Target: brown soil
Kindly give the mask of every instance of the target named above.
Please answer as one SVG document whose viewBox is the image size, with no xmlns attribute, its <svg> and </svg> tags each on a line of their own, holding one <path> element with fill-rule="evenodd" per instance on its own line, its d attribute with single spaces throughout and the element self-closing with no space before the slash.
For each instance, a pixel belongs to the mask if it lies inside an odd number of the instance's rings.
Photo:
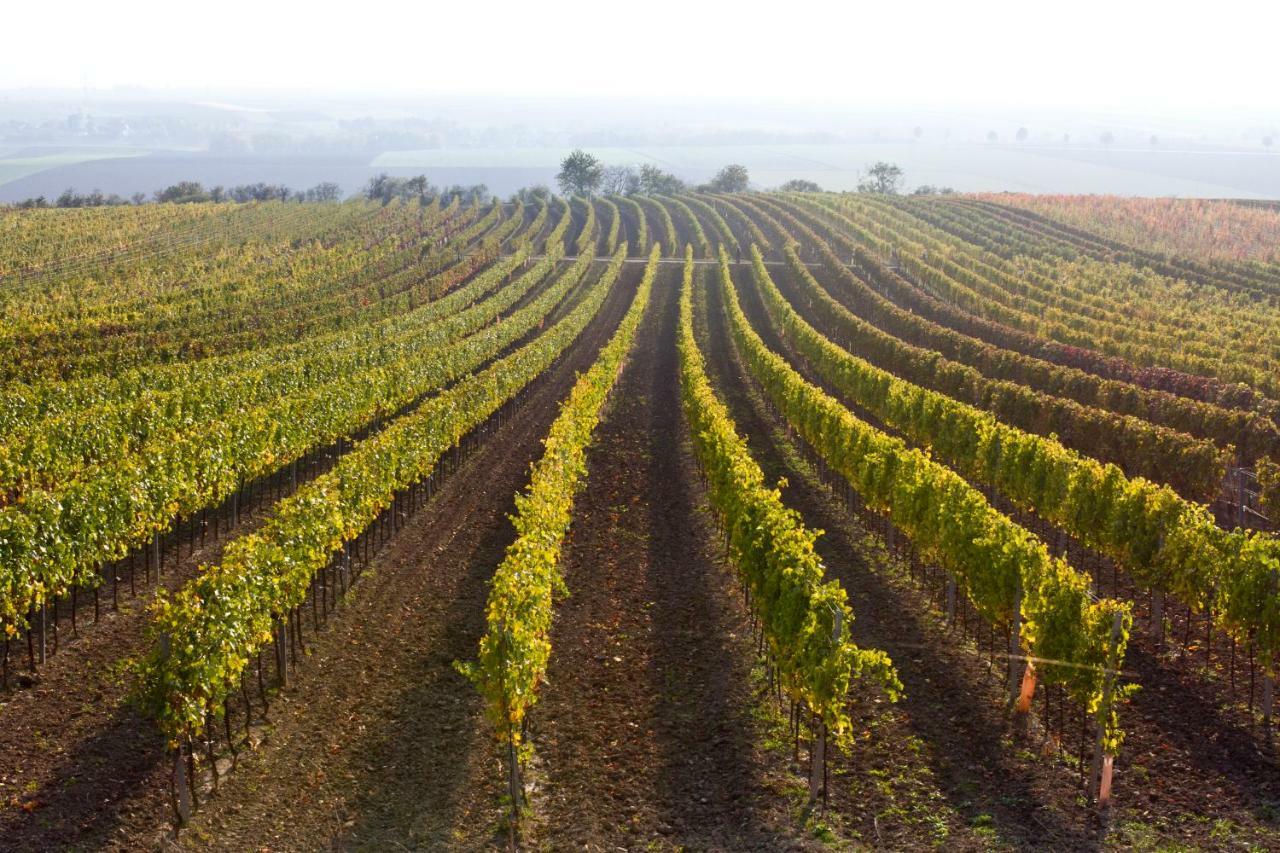
<svg viewBox="0 0 1280 853">
<path fill-rule="evenodd" d="M 488 579 L 514 535 L 507 515 L 575 374 L 588 366 L 629 303 L 636 275 L 627 275 L 627 286 L 617 287 L 585 335 L 555 367 L 538 380 L 513 416 L 487 438 L 377 557 L 325 629 L 309 639 L 310 655 L 291 683 L 272 703 L 271 726 L 263 746 L 242 758 L 238 769 L 224 780 L 224 791 L 205 805 L 182 840 L 182 847 L 226 849 L 384 849 L 391 847 L 474 849 L 490 845 L 499 826 L 499 767 L 481 713 L 479 694 L 454 668 L 454 662 L 473 658 L 482 632 Z"/>
<path fill-rule="evenodd" d="M 141 560 L 136 568 L 136 598 L 129 596 L 128 570 L 122 569 L 118 611 L 113 608 L 110 582 L 100 590 L 100 622 L 93 623 L 92 592 L 80 595 L 79 638 L 73 638 L 68 610 L 64 603 L 60 628 L 61 648 L 31 675 L 26 674 L 25 644 L 14 643 L 16 673 L 11 674 L 11 692 L 0 692 L 0 848 L 7 850 L 47 850 L 70 846 L 99 847 L 122 843 L 152 831 L 167 820 L 167 803 L 162 771 L 163 745 L 155 725 L 136 711 L 127 701 L 131 683 L 125 671 L 128 663 L 148 651 L 144 630 L 150 619 L 149 605 L 159 589 L 174 591 L 198 573 L 200 565 L 217 562 L 229 536 L 248 533 L 263 521 L 274 491 L 243 504 L 239 525 L 228 532 L 225 516 L 220 523 L 221 537 L 210 537 L 190 555 L 185 534 L 179 547 L 165 548 L 164 573 L 154 587 L 145 583 Z"/>
<path fill-rule="evenodd" d="M 102 593 L 100 623 L 92 624 L 91 594 L 82 595 L 79 609 L 80 637 L 73 640 L 64 603 L 60 632 L 61 648 L 32 676 L 25 675 L 25 649 L 13 644 L 12 691 L 0 693 L 0 836 L 4 850 L 41 850 L 65 848 L 137 847 L 141 839 L 157 837 L 168 824 L 169 812 L 163 745 L 154 724 L 139 714 L 127 701 L 131 684 L 126 672 L 128 662 L 146 653 L 147 605 L 156 591 L 145 584 L 140 563 L 137 576 L 139 598 L 129 598 L 127 577 L 121 588 L 119 612 L 113 611 L 108 586 Z M 158 588 L 174 591 L 197 573 L 200 565 L 217 561 L 226 538 L 225 526 L 222 539 L 212 538 L 191 557 L 184 536 L 179 560 L 172 545 L 166 549 L 164 573 Z M 621 314 L 624 287 L 619 289 L 575 353 L 598 343 Z M 234 535 L 244 534 L 260 523 L 276 494 L 270 492 L 244 504 Z M 558 381 L 567 382 L 573 371 L 561 366 Z M 324 468 L 301 472 L 300 483 Z"/>
<path fill-rule="evenodd" d="M 651 310 L 639 331 L 637 349 L 616 386 L 610 408 L 588 455 L 589 483 L 576 502 L 574 525 L 563 563 L 569 595 L 557 608 L 547 683 L 532 718 L 532 739 L 537 753 L 533 825 L 526 827 L 530 845 L 548 849 L 785 849 L 804 844 L 792 828 L 784 789 L 791 777 L 777 756 L 758 749 L 757 698 L 751 675 L 755 651 L 735 580 L 719 549 L 713 519 L 706 513 L 696 466 L 682 421 L 674 338 L 678 281 L 675 268 L 656 283 Z"/>
<path fill-rule="evenodd" d="M 1006 713 L 1003 656 L 988 656 L 986 628 L 946 626 L 930 595 L 886 546 L 874 521 L 847 508 L 735 358 L 715 286 L 698 312 L 713 381 L 769 478 L 785 477 L 784 500 L 821 531 L 819 554 L 849 594 L 857 642 L 890 653 L 905 686 L 903 701 L 891 706 L 878 691 L 856 684 L 851 697 L 854 743 L 831 761 L 829 806 L 811 813 L 780 711 L 761 685 L 748 617 L 710 515 L 681 412 L 675 346 L 678 266 L 663 267 L 648 314 L 596 434 L 562 565 L 570 594 L 557 604 L 548 681 L 529 719 L 535 758 L 526 778 L 531 802 L 521 827 L 524 844 L 533 849 L 810 849 L 822 846 L 921 849 L 1247 848 L 1280 847 L 1276 762 L 1227 704 L 1222 685 L 1156 655 L 1148 637 L 1134 638 L 1127 667 L 1145 689 L 1121 714 L 1129 734 L 1117 772 L 1116 804 L 1107 833 L 1082 795 L 1080 776 L 1040 728 L 1028 739 L 1015 738 Z M 480 697 L 453 666 L 476 655 L 490 577 L 514 534 L 507 517 L 575 374 L 588 366 L 629 303 L 641 268 L 633 264 L 581 341 L 533 386 L 505 421 L 473 442 L 474 451 L 379 554 L 320 632 L 306 624 L 307 655 L 271 706 L 270 720 L 177 842 L 180 849 L 486 849 L 505 844 L 502 762 L 483 717 Z M 82 600 L 80 639 L 61 626 L 63 648 L 27 686 L 0 696 L 0 850 L 172 848 L 162 745 L 153 725 L 129 708 L 120 660 L 143 653 L 148 593 L 114 611 L 104 596 L 101 624 L 88 625 L 92 611 Z M 168 560 L 162 586 L 174 589 L 220 553 L 216 540 L 193 557 Z M 747 285 L 740 290 L 747 315 L 760 320 L 759 296 Z M 771 348 L 792 355 L 764 323 L 756 325 Z M 250 529 L 270 500 L 246 508 Z"/>
<path fill-rule="evenodd" d="M 1173 650 L 1156 656 L 1150 632 L 1136 623 L 1125 664 L 1127 680 L 1142 688 L 1120 711 L 1127 738 L 1115 771 L 1115 803 L 1103 835 L 1094 815 L 1049 791 L 1067 817 L 1062 827 L 1079 826 L 1082 834 L 1071 843 L 1125 847 L 1150 843 L 1190 844 L 1209 849 L 1244 846 L 1267 848 L 1280 842 L 1280 794 L 1275 751 L 1250 721 L 1242 703 L 1247 691 L 1247 666 L 1242 659 L 1236 663 L 1237 691 L 1230 690 L 1224 659 L 1227 642 L 1220 637 L 1215 641 L 1219 658 L 1213 670 L 1181 662 Z M 744 309 L 770 348 L 785 355 L 797 369 L 838 398 L 843 396 L 818 379 L 769 327 L 754 286 L 739 286 Z M 1050 729 L 1068 752 L 1076 752 L 1080 736 L 1079 713 L 1068 708 L 1060 717 L 1058 691 L 1054 691 Z M 1099 559 L 996 498 L 995 504 L 1049 538 L 1070 546 L 1071 561 L 1078 566 L 1098 565 Z M 1121 575 L 1120 597 L 1138 601 L 1137 616 L 1144 616 L 1147 603 Z M 1096 580 L 1103 593 L 1117 594 L 1110 570 L 1101 570 Z M 1043 688 L 1033 704 L 1042 723 L 1047 710 Z M 1167 614 L 1181 635 L 1178 609 L 1169 603 Z M 1190 657 L 1204 659 L 1203 644 L 1192 643 Z M 1068 780 L 1066 794 L 1076 789 L 1073 772 Z M 751 273 L 741 269 L 741 283 L 747 282 Z M 1205 626 L 1196 626 L 1202 641 Z"/>
<path fill-rule="evenodd" d="M 1166 635 L 1164 652 L 1157 652 L 1155 634 L 1149 627 L 1149 601 L 1123 573 L 1114 573 L 1108 562 L 998 495 L 990 495 L 993 504 L 1047 541 L 1066 551 L 1073 566 L 1093 571 L 1098 592 L 1135 603 L 1135 623 L 1125 659 L 1126 680 L 1142 689 L 1120 708 L 1121 722 L 1127 738 L 1117 763 L 1114 791 L 1116 805 L 1111 816 L 1112 840 L 1127 841 L 1137 832 L 1151 832 L 1161 839 L 1212 847 L 1233 841 L 1267 846 L 1280 842 L 1280 772 L 1275 753 L 1247 706 L 1249 676 L 1243 648 L 1236 657 L 1234 691 L 1230 683 L 1226 637 L 1215 636 L 1216 660 L 1206 666 L 1204 618 L 1188 627 L 1185 609 L 1167 600 L 1165 617 L 1174 627 Z M 754 286 L 740 287 L 744 308 L 774 350 L 781 353 L 812 380 L 817 380 L 806 364 L 771 331 Z M 1068 746 L 1078 739 L 1078 715 L 1069 715 Z M 1043 687 L 1033 703 L 1043 720 L 1046 711 Z M 839 400 L 845 396 L 818 381 Z M 1189 649 L 1179 642 L 1185 635 L 1192 638 Z M 801 300 L 795 304 L 802 314 L 809 314 Z M 1261 692 L 1259 675 L 1254 700 Z"/>
<path fill-rule="evenodd" d="M 895 568 L 879 537 L 871 536 L 822 483 L 787 438 L 781 421 L 770 411 L 735 359 L 715 287 L 708 289 L 709 368 L 752 452 L 771 478 L 787 477 L 783 500 L 802 514 L 809 526 L 825 531 L 818 548 L 830 573 L 846 588 L 856 620 L 851 628 L 858 644 L 888 652 L 904 684 L 904 699 L 887 709 L 876 691 L 855 690 L 852 715 L 861 734 L 851 754 L 834 759 L 831 789 L 831 821 L 856 839 L 896 849 L 944 845 L 949 849 L 985 849 L 993 844 L 1081 849 L 1094 845 L 1096 836 L 1090 812 L 1077 803 L 1077 781 L 1063 766 L 1020 758 L 1011 737 L 1002 688 L 1003 665 L 994 674 L 972 645 L 950 634 L 918 589 Z"/>
</svg>

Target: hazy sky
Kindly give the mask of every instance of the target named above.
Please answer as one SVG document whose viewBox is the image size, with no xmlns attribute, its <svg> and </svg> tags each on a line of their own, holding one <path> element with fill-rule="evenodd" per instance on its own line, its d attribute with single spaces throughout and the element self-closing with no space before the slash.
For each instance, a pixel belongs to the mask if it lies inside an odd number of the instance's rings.
<svg viewBox="0 0 1280 853">
<path fill-rule="evenodd" d="M 492 0 L 312 2 L 269 0 L 75 0 L 29 3 L 6 3 L 0 40 L 0 89 L 58 86 L 192 88 L 387 94 L 718 95 L 854 102 L 899 102 L 1135 108 L 1172 114 L 1190 110 L 1232 109 L 1263 117 L 1280 113 L 1280 63 L 1276 49 L 1280 4 L 1271 0 L 1217 0 L 1207 3 L 1118 0 L 947 2 L 709 2 L 691 0 L 496 2 Z"/>
</svg>

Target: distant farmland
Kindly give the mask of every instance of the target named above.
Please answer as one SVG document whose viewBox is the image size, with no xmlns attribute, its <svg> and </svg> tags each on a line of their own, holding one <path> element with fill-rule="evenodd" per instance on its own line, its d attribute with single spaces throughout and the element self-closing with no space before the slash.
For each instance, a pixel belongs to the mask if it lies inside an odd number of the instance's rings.
<svg viewBox="0 0 1280 853">
<path fill-rule="evenodd" d="M 737 145 L 625 147 L 587 147 L 604 162 L 612 164 L 652 163 L 694 182 L 705 180 L 726 163 L 738 162 L 748 167 L 755 185 L 765 189 L 795 178 L 807 178 L 832 191 L 855 188 L 861 170 L 878 159 L 897 163 L 905 170 L 909 187 L 924 184 L 948 186 L 963 192 L 1099 193 L 1148 196 L 1280 198 L 1280 154 L 1251 149 L 1199 148 L 1102 148 L 1087 146 L 873 143 L 819 145 Z M 569 149 L 547 147 L 407 150 L 343 156 L 214 156 L 181 152 L 142 152 L 140 156 L 70 162 L 25 151 L 20 161 L 0 159 L 0 203 L 39 195 L 54 196 L 69 187 L 128 195 L 152 190 L 182 180 L 196 180 L 208 186 L 264 182 L 303 187 L 334 180 L 349 194 L 379 172 L 404 175 L 426 172 L 436 185 L 483 183 L 502 197 L 533 183 L 552 185 L 560 161 Z"/>
</svg>

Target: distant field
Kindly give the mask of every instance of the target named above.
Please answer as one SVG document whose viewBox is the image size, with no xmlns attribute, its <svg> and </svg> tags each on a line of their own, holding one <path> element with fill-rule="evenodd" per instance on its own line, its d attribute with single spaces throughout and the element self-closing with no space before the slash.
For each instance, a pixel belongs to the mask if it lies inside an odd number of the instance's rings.
<svg viewBox="0 0 1280 853">
<path fill-rule="evenodd" d="M 861 170 L 879 159 L 897 163 L 905 170 L 909 188 L 921 184 L 947 185 L 961 191 L 1004 191 L 1224 197 L 1280 197 L 1280 154 L 1246 150 L 1204 149 L 1102 149 L 1066 146 L 867 143 L 841 144 L 643 147 L 590 147 L 586 149 L 608 164 L 652 163 L 693 181 L 705 180 L 726 163 L 736 162 L 747 166 L 756 185 L 770 188 L 795 177 L 812 180 L 829 190 L 855 189 Z M 385 152 L 370 163 L 374 168 L 481 170 L 485 168 L 541 170 L 549 182 L 569 148 L 530 148 L 518 149 L 413 150 Z"/>
<path fill-rule="evenodd" d="M 840 144 L 593 147 L 587 149 L 609 164 L 652 163 L 692 181 L 704 181 L 723 165 L 735 162 L 748 166 L 754 185 L 768 189 L 795 177 L 812 180 L 829 190 L 849 190 L 858 184 L 860 171 L 879 159 L 902 165 L 908 189 L 923 184 L 946 185 L 963 192 L 1019 192 L 1251 198 L 1280 198 L 1280 154 L 1240 148 L 1106 149 L 1085 146 L 989 145 L 930 143 Z M 332 180 L 352 194 L 380 171 L 403 176 L 425 171 L 436 185 L 483 183 L 503 197 L 534 182 L 551 185 L 568 147 L 408 150 L 389 151 L 376 155 L 214 157 L 194 152 L 168 151 L 139 154 L 131 151 L 0 152 L 0 203 L 38 195 L 56 195 L 68 187 L 126 195 L 154 190 L 179 180 L 195 180 L 211 186 L 263 181 L 301 187 Z"/>
<path fill-rule="evenodd" d="M 4 185 L 25 177 L 61 167 L 76 165 L 96 161 L 144 156 L 147 152 L 138 150 L 122 149 L 87 149 L 76 151 L 63 151 L 55 153 L 28 155 L 17 153 L 10 155 L 0 154 L 0 186 Z"/>
</svg>

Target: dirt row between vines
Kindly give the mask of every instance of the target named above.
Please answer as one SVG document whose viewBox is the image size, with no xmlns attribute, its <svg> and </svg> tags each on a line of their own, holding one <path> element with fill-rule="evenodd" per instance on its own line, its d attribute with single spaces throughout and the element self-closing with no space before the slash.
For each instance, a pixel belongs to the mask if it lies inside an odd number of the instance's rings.
<svg viewBox="0 0 1280 853">
<path fill-rule="evenodd" d="M 782 849 L 806 846 L 791 818 L 787 787 L 794 781 L 783 758 L 760 747 L 763 735 L 757 719 L 758 693 L 752 678 L 754 647 L 735 577 L 725 562 L 713 520 L 706 511 L 700 479 L 681 413 L 675 333 L 679 270 L 671 267 L 658 278 L 650 311 L 638 333 L 637 348 L 620 378 L 588 456 L 589 483 L 575 505 L 575 518 L 562 565 L 569 594 L 557 607 L 547 685 L 532 715 L 531 736 L 538 756 L 530 780 L 535 821 L 525 829 L 530 847 L 548 849 Z"/>
<path fill-rule="evenodd" d="M 1102 570 L 1095 577 L 1098 593 L 1134 603 L 1134 627 L 1125 658 L 1125 680 L 1141 687 L 1120 709 L 1120 723 L 1127 735 L 1117 763 L 1115 782 L 1116 809 L 1112 819 L 1114 837 L 1135 841 L 1152 834 L 1165 839 L 1212 846 L 1228 839 L 1267 846 L 1280 842 L 1280 764 L 1242 702 L 1248 679 L 1241 651 L 1238 691 L 1231 691 L 1223 664 L 1210 677 L 1198 663 L 1181 661 L 1170 634 L 1166 650 L 1159 651 L 1150 626 L 1149 598 L 1122 572 L 1118 589 L 1110 570 Z M 1051 525 L 1035 524 L 999 495 L 993 503 L 1049 542 L 1063 543 Z M 786 272 L 774 277 L 798 312 L 818 328 L 825 326 L 796 293 Z M 754 287 L 742 287 L 743 302 L 758 330 L 765 327 L 763 310 Z M 1098 560 L 1068 538 L 1065 553 L 1074 567 L 1098 566 Z M 1202 626 L 1187 655 L 1203 662 Z M 776 348 L 803 372 L 807 365 L 784 347 Z M 1214 640 L 1222 657 L 1227 640 L 1219 636 Z M 1034 705 L 1043 713 L 1043 689 Z"/>
<path fill-rule="evenodd" d="M 825 531 L 817 546 L 830 575 L 846 589 L 855 618 L 851 631 L 859 645 L 888 652 L 905 687 L 902 701 L 890 707 L 877 692 L 855 687 L 852 712 L 858 737 L 852 752 L 834 760 L 830 822 L 861 842 L 894 848 L 946 845 L 948 849 L 986 849 L 993 844 L 1070 848 L 1090 847 L 1097 835 L 1090 811 L 1079 806 L 1075 776 L 1060 766 L 1019 756 L 1008 725 L 1000 679 L 1003 667 L 994 676 L 973 646 L 951 633 L 918 589 L 891 561 L 882 542 L 847 511 L 798 454 L 780 419 L 771 411 L 735 355 L 712 272 L 708 274 L 705 326 L 710 344 L 709 370 L 754 454 L 770 478 L 786 477 L 783 500 L 801 513 L 809 527 Z"/>
<path fill-rule="evenodd" d="M 1186 669 L 1153 654 L 1151 638 L 1145 628 L 1136 626 L 1126 663 L 1126 679 L 1145 687 L 1121 709 L 1121 724 L 1128 734 L 1117 765 L 1114 808 L 1105 834 L 1105 844 L 1124 846 L 1158 843 L 1191 844 L 1212 849 L 1234 845 L 1268 847 L 1280 840 L 1280 802 L 1274 753 L 1254 733 L 1242 727 L 1225 687 L 1207 684 Z M 741 302 L 756 329 L 774 351 L 784 355 L 801 373 L 839 399 L 843 397 L 823 382 L 777 337 L 768 323 L 747 269 L 735 270 Z M 1081 549 L 1072 547 L 1072 564 L 1088 565 Z M 785 292 L 790 292 L 788 273 L 775 271 Z M 796 308 L 803 314 L 809 314 L 804 300 L 794 301 Z M 1043 715 L 1043 701 L 1036 699 L 1035 709 Z M 1068 747 L 1077 735 L 1068 734 Z"/>
<path fill-rule="evenodd" d="M 164 550 L 163 575 L 147 584 L 141 559 L 136 568 L 136 597 L 129 595 L 129 569 L 122 568 L 117 610 L 113 605 L 110 583 L 100 590 L 100 621 L 93 623 L 92 593 L 81 594 L 78 638 L 73 636 L 67 607 L 61 608 L 60 649 L 32 674 L 27 673 L 26 649 L 15 644 L 11 691 L 0 696 L 0 848 L 46 850 L 70 844 L 105 844 L 114 839 L 131 837 L 152 827 L 168 806 L 160 783 L 163 746 L 156 727 L 128 702 L 130 683 L 124 674 L 126 664 L 148 652 L 145 630 L 150 621 L 150 604 L 161 589 L 170 594 L 197 575 L 201 564 L 216 564 L 226 543 L 257 528 L 266 517 L 276 491 L 270 490 L 241 505 L 239 524 L 229 529 L 226 516 L 219 520 L 219 536 L 212 536 L 212 518 L 205 546 L 189 553 L 186 534 L 177 548 L 170 543 Z"/>
<path fill-rule="evenodd" d="M 131 683 L 124 673 L 125 662 L 146 652 L 144 629 L 148 621 L 147 604 L 155 590 L 144 588 L 136 600 L 122 594 L 120 613 L 111 612 L 108 597 L 103 599 L 103 619 L 99 625 L 87 625 L 82 603 L 82 638 L 68 645 L 64 629 L 64 649 L 39 670 L 33 686 L 0 697 L 0 777 L 5 783 L 0 833 L 4 849 L 43 850 L 77 846 L 134 848 L 158 837 L 169 818 L 163 745 L 154 725 L 126 702 Z M 170 549 L 161 586 L 171 591 L 196 574 L 199 564 L 218 560 L 225 535 L 175 563 Z M 590 363 L 583 348 L 598 344 L 620 316 L 626 289 L 619 287 L 570 359 Z M 241 535 L 260 523 L 272 502 L 263 498 L 242 510 L 241 523 L 231 534 Z M 562 366 L 557 375 L 566 383 L 573 371 Z"/>
<path fill-rule="evenodd" d="M 255 530 L 266 518 L 277 498 L 292 491 L 287 471 L 271 477 L 269 488 L 248 487 L 241 502 L 238 525 L 231 527 L 226 506 L 211 515 L 204 545 L 190 552 L 185 530 L 178 544 L 166 539 L 162 576 L 148 585 L 141 558 L 135 568 L 137 597 L 130 596 L 128 563 L 121 568 L 117 610 L 109 583 L 100 590 L 100 621 L 93 623 L 92 593 L 82 592 L 78 609 L 79 635 L 73 635 L 66 601 L 60 609 L 59 649 L 33 674 L 27 674 L 25 642 L 11 644 L 11 691 L 0 693 L 0 835 L 7 849 L 49 849 L 68 844 L 105 844 L 116 838 L 133 838 L 157 825 L 157 814 L 168 809 L 164 785 L 163 746 L 155 725 L 129 703 L 128 664 L 148 652 L 145 630 L 150 621 L 150 603 L 159 592 L 173 593 L 198 574 L 201 565 L 216 564 L 227 541 Z M 329 469 L 338 456 L 334 445 L 319 454 L 315 465 L 299 465 L 297 482 L 300 486 Z M 546 289 L 541 284 L 509 310 L 517 310 Z"/>
<path fill-rule="evenodd" d="M 271 707 L 272 724 L 263 743 L 224 782 L 223 792 L 205 805 L 181 840 L 182 848 L 226 850 L 411 847 L 473 849 L 489 846 L 499 828 L 500 769 L 482 718 L 479 694 L 454 668 L 454 662 L 473 659 L 482 632 L 488 580 L 515 534 L 507 517 L 560 404 L 577 374 L 589 366 L 628 306 L 639 272 L 628 270 L 582 338 L 534 387 L 508 420 L 482 444 L 384 548 L 322 632 L 311 636 L 308 659 Z"/>
<path fill-rule="evenodd" d="M 771 850 L 809 847 L 791 816 L 795 783 L 784 754 L 763 749 L 752 640 L 734 576 L 722 557 L 712 519 L 702 509 L 701 484 L 682 423 L 674 346 L 677 271 L 668 269 L 655 287 L 654 300 L 589 453 L 587 486 L 579 498 L 563 564 L 570 595 L 557 605 L 549 679 L 529 726 L 537 757 L 527 780 L 533 808 L 522 829 L 526 845 L 544 849 L 690 848 Z M 573 373 L 588 361 L 578 352 L 505 428 L 485 445 L 388 546 L 327 629 L 312 639 L 312 656 L 274 706 L 269 740 L 224 782 L 224 792 L 202 809 L 182 845 L 195 848 L 484 848 L 502 844 L 502 771 L 475 692 L 453 669 L 453 661 L 472 658 L 482 629 L 487 581 L 513 534 L 506 517 Z"/>
</svg>

